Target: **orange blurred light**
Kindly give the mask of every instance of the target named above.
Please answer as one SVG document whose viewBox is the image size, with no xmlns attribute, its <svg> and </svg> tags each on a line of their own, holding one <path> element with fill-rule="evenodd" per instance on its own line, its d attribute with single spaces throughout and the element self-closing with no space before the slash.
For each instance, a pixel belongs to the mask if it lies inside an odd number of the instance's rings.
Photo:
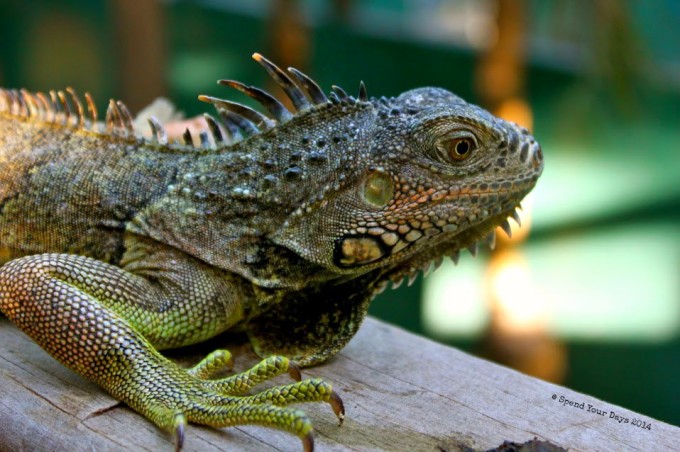
<svg viewBox="0 0 680 452">
<path fill-rule="evenodd" d="M 495 110 L 494 114 L 508 121 L 511 121 L 523 126 L 529 130 L 533 130 L 533 116 L 532 111 L 528 103 L 523 99 L 518 97 L 514 97 L 503 101 Z"/>
<path fill-rule="evenodd" d="M 530 269 L 525 259 L 520 252 L 508 249 L 499 251 L 491 261 L 488 270 L 488 285 L 490 292 L 491 309 L 494 317 L 500 320 L 496 326 L 505 330 L 516 334 L 529 333 L 544 330 L 547 323 L 547 309 L 532 280 Z"/>
</svg>

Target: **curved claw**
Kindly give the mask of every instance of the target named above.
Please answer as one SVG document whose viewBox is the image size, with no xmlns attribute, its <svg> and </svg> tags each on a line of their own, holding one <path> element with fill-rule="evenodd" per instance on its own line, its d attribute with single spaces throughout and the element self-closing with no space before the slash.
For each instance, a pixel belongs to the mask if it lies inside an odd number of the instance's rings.
<svg viewBox="0 0 680 452">
<path fill-rule="evenodd" d="M 185 433 L 186 419 L 183 413 L 177 412 L 174 416 L 173 420 L 175 439 L 175 451 L 178 452 L 182 449 L 185 437 Z"/>
<path fill-rule="evenodd" d="M 302 438 L 303 450 L 305 452 L 313 452 L 314 448 L 314 440 L 312 432 L 309 432 L 306 436 Z"/>
<path fill-rule="evenodd" d="M 300 381 L 302 380 L 300 367 L 297 363 L 293 361 L 289 361 L 288 366 L 288 372 L 292 379 L 296 381 Z"/>
<path fill-rule="evenodd" d="M 331 393 L 329 402 L 333 410 L 339 421 L 339 426 L 342 426 L 345 416 L 345 410 L 343 401 L 334 389 Z"/>
</svg>

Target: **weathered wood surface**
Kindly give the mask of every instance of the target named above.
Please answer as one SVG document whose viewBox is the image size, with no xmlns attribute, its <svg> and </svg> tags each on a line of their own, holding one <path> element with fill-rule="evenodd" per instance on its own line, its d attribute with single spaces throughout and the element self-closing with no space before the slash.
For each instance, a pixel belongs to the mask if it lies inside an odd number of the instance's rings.
<svg viewBox="0 0 680 452">
<path fill-rule="evenodd" d="M 465 448 L 480 450 L 496 447 L 505 441 L 523 442 L 537 437 L 572 450 L 677 450 L 680 446 L 680 429 L 576 392 L 529 377 L 408 333 L 370 318 L 346 349 L 329 364 L 304 371 L 305 376 L 319 376 L 334 381 L 346 404 L 347 418 L 343 426 L 339 428 L 329 406 L 309 403 L 303 407 L 315 422 L 317 450 L 459 450 Z M 0 319 L 0 450 L 9 450 L 172 450 L 172 443 L 166 435 L 124 405 L 118 403 L 93 384 L 86 381 L 54 361 L 4 318 Z M 252 426 L 218 430 L 190 425 L 185 443 L 187 451 L 240 450 L 254 451 L 273 450 L 300 451 L 300 444 L 296 438 L 282 432 Z M 237 341 L 230 346 L 237 356 L 237 371 L 257 361 L 247 345 Z M 584 409 L 559 403 L 559 396 L 584 405 Z M 633 419 L 650 424 L 651 430 L 632 425 Z M 589 405 L 608 413 L 604 416 L 586 411 Z M 622 424 L 609 416 L 612 412 L 630 421 Z M 191 349 L 191 354 L 205 353 L 207 349 Z M 222 342 L 211 342 L 211 348 L 226 345 Z"/>
</svg>

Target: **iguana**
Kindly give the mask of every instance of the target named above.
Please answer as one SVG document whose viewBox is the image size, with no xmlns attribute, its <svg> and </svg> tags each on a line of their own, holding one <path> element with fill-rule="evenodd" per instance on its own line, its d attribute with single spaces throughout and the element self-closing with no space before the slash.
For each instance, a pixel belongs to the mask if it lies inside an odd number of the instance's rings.
<svg viewBox="0 0 680 452">
<path fill-rule="evenodd" d="M 232 80 L 219 81 L 261 103 L 264 113 L 230 100 L 199 96 L 216 107 L 219 119 L 205 114 L 207 129 L 197 139 L 187 130 L 183 143 L 170 142 L 160 121 L 150 119 L 151 139 L 136 134 L 130 112 L 122 102 L 110 101 L 104 124 L 97 123 L 97 110 L 89 94 L 82 99 L 71 89 L 46 94 L 1 89 L 0 93 L 0 310 L 58 361 L 94 382 L 173 435 L 181 448 L 187 421 L 219 427 L 254 423 L 282 429 L 301 437 L 305 449 L 312 449 L 312 424 L 304 412 L 286 405 L 311 401 L 327 401 L 342 421 L 343 404 L 330 383 L 316 378 L 245 395 L 255 385 L 287 371 L 299 381 L 298 367 L 322 363 L 338 352 L 356 332 L 366 314 L 370 300 L 392 281 L 395 285 L 449 256 L 457 260 L 460 249 L 474 250 L 480 240 L 494 244 L 494 229 L 507 223 L 524 196 L 533 188 L 543 168 L 541 148 L 526 129 L 498 118 L 441 88 L 417 88 L 393 98 L 369 98 L 362 82 L 355 98 L 336 85 L 327 96 L 310 77 L 295 69 L 283 70 L 257 53 L 254 58 L 283 89 L 294 107 L 292 112 L 267 91 Z M 211 378 L 231 360 L 228 351 L 218 350 L 190 369 L 181 368 L 156 351 L 201 342 L 226 330 L 244 330 L 263 361 L 246 372 L 219 379 Z"/>
</svg>

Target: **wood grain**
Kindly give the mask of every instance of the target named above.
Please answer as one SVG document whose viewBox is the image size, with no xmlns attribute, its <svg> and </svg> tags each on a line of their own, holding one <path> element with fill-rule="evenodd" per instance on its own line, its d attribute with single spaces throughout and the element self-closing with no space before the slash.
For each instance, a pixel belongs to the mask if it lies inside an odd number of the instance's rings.
<svg viewBox="0 0 680 452">
<path fill-rule="evenodd" d="M 538 380 L 411 334 L 369 318 L 353 341 L 328 364 L 304 371 L 304 376 L 320 376 L 334 382 L 346 405 L 348 419 L 339 428 L 330 407 L 318 403 L 303 406 L 315 423 L 317 451 L 351 450 L 485 450 L 498 446 L 505 441 L 524 442 L 536 437 L 571 450 L 679 450 L 680 429 L 568 389 Z M 0 317 L 0 450 L 98 450 L 173 450 L 170 439 L 149 422 L 55 361 L 5 319 Z M 283 432 L 252 426 L 218 430 L 191 425 L 184 445 L 187 451 L 234 451 L 301 450 L 299 440 Z M 228 346 L 237 356 L 236 370 L 241 370 L 258 361 L 241 337 L 223 336 L 203 347 L 174 352 L 172 356 L 188 364 L 195 361 L 213 348 Z M 583 409 L 559 403 L 559 396 L 583 405 Z M 633 418 L 651 424 L 651 430 L 631 425 Z M 588 405 L 607 412 L 606 416 L 587 411 Z M 612 412 L 630 421 L 624 424 L 609 416 Z M 285 383 L 288 379 L 280 377 L 274 382 Z"/>
</svg>

